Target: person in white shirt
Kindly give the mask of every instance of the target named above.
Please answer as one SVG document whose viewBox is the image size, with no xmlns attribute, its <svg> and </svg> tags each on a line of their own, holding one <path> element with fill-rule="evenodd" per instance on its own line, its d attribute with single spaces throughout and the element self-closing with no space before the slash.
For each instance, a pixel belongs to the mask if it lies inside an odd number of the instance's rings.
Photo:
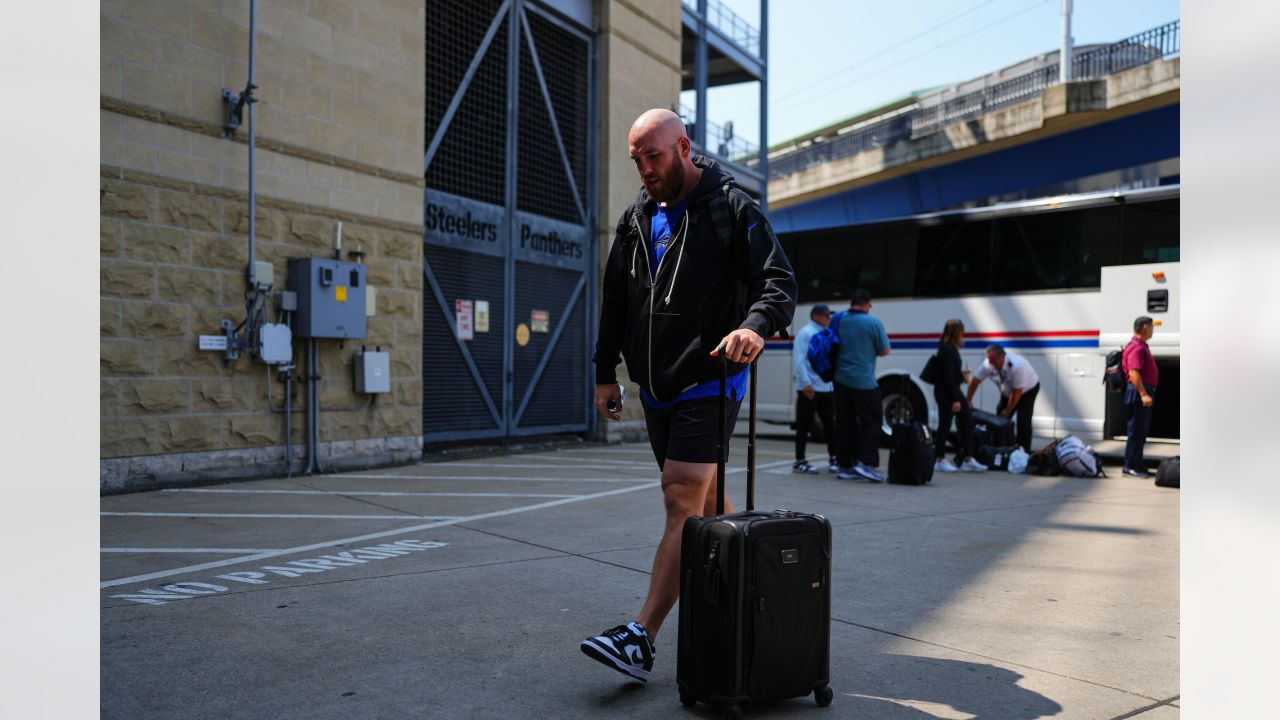
<svg viewBox="0 0 1280 720">
<path fill-rule="evenodd" d="M 1033 409 L 1040 387 L 1040 380 L 1028 361 L 1013 353 L 1008 353 L 1001 345 L 993 344 L 986 349 L 986 358 L 981 367 L 972 376 L 967 390 L 966 402 L 971 403 L 973 396 L 981 382 L 989 377 L 999 386 L 1001 397 L 996 412 L 1006 418 L 1012 418 L 1016 412 L 1016 443 L 1030 453 Z"/>
<path fill-rule="evenodd" d="M 833 388 L 832 383 L 823 381 L 808 362 L 807 351 L 811 338 L 829 324 L 832 314 L 828 306 L 824 304 L 816 304 L 811 311 L 809 323 L 799 330 L 794 338 L 792 367 L 795 386 L 797 392 L 796 407 L 796 433 L 795 440 L 796 462 L 793 466 L 793 472 L 805 474 L 816 474 L 820 470 L 806 459 L 806 450 L 815 411 L 820 417 L 826 433 L 829 460 L 828 467 L 831 472 L 837 472 L 835 446 Z"/>
</svg>

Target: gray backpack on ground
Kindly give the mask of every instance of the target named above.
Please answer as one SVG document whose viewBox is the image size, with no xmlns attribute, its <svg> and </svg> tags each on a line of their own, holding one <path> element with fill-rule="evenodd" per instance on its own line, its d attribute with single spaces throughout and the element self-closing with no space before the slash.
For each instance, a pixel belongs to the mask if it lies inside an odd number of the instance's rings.
<svg viewBox="0 0 1280 720">
<path fill-rule="evenodd" d="M 1079 477 L 1100 477 L 1104 475 L 1100 458 L 1095 451 L 1076 436 L 1070 435 L 1058 442 L 1056 449 L 1056 454 L 1059 465 L 1063 474 Z"/>
</svg>

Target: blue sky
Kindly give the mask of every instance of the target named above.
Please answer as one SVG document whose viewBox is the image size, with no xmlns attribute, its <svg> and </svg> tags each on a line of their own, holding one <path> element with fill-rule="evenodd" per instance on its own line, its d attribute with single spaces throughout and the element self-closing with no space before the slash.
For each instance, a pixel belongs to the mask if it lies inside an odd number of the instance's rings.
<svg viewBox="0 0 1280 720">
<path fill-rule="evenodd" d="M 772 144 L 873 107 L 915 90 L 967 80 L 1059 46 L 1061 0 L 770 0 L 770 93 L 769 137 Z M 1071 32 L 1077 44 L 1115 41 L 1181 17 L 1178 0 L 1075 0 Z M 711 121 L 733 120 L 739 138 L 758 140 L 758 89 L 755 83 L 712 89 L 707 103 Z M 759 0 L 721 0 L 754 25 L 759 25 Z M 692 93 L 684 93 L 683 103 L 693 106 Z"/>
</svg>

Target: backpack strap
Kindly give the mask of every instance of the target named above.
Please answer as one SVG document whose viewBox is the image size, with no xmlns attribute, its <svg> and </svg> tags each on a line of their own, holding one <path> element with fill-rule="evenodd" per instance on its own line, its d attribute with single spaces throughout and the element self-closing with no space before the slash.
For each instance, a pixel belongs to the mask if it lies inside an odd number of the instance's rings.
<svg viewBox="0 0 1280 720">
<path fill-rule="evenodd" d="M 629 206 L 619 219 L 618 225 L 615 229 L 615 236 L 622 245 L 623 248 L 629 250 L 632 243 L 636 242 L 638 238 L 634 234 L 633 218 L 635 217 L 635 210 L 634 206 Z"/>
<path fill-rule="evenodd" d="M 728 180 L 721 186 L 720 191 L 712 195 L 708 203 L 708 208 L 718 241 L 723 250 L 730 250 L 733 237 L 733 229 L 735 217 L 729 201 L 729 194 L 737 188 L 736 181 Z"/>
</svg>

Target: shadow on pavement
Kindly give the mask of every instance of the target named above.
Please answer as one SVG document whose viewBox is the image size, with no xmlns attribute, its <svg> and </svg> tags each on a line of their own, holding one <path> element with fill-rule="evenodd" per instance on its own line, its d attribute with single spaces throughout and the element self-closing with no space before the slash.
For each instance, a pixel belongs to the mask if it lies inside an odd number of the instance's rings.
<svg viewBox="0 0 1280 720">
<path fill-rule="evenodd" d="M 1030 720 L 1053 716 L 1062 711 L 1062 706 L 1053 700 L 1017 684 L 1025 676 L 1012 670 L 989 664 L 918 656 L 883 654 L 876 659 L 893 668 L 894 672 L 881 672 L 861 678 L 866 684 L 855 689 L 837 689 L 835 702 L 847 706 L 841 716 L 899 720 L 950 719 L 959 720 Z"/>
<path fill-rule="evenodd" d="M 1140 536 L 1151 535 L 1151 532 L 1140 528 L 1121 527 L 1090 524 L 1047 522 L 1042 522 L 1039 527 L 1043 529 L 1072 530 L 1072 531 L 1105 533 Z"/>
<path fill-rule="evenodd" d="M 880 671 L 859 676 L 849 687 L 834 687 L 835 698 L 831 707 L 825 709 L 817 707 L 811 696 L 750 707 L 747 715 L 752 718 L 809 717 L 818 718 L 873 718 L 877 720 L 1033 720 L 1058 715 L 1063 707 L 1053 700 L 1017 684 L 1025 676 L 1015 671 L 989 664 L 898 654 L 878 654 L 875 663 Z M 651 698 L 645 697 L 660 687 L 646 689 L 640 682 L 621 685 L 612 693 L 583 704 L 602 712 L 639 711 Z M 683 716 L 689 718 L 721 718 L 721 712 L 711 705 L 699 704 L 693 708 L 682 708 Z M 672 691 L 672 710 L 676 700 Z M 894 672 L 882 672 L 891 667 Z"/>
</svg>

